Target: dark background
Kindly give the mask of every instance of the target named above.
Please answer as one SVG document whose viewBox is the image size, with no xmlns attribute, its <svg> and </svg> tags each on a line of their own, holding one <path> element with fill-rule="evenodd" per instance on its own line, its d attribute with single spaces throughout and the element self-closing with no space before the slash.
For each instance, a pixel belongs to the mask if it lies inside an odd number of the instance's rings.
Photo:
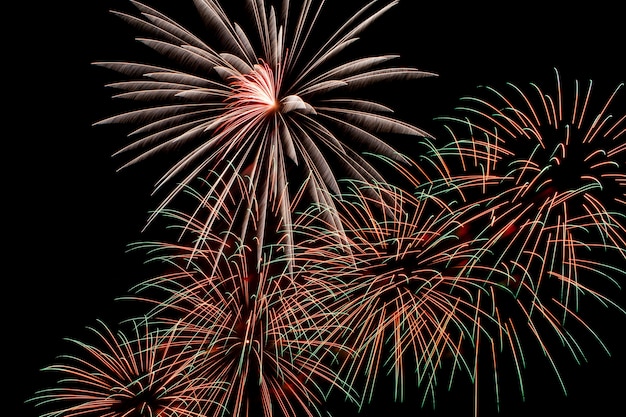
<svg viewBox="0 0 626 417">
<path fill-rule="evenodd" d="M 38 370 L 66 351 L 65 337 L 81 337 L 98 318 L 112 323 L 127 316 L 123 306 L 113 299 L 124 294 L 130 286 L 151 274 L 140 255 L 126 252 L 128 244 L 146 237 L 142 230 L 147 214 L 160 200 L 149 195 L 160 171 L 150 164 L 116 172 L 125 160 L 110 156 L 125 143 L 125 130 L 95 127 L 91 124 L 120 110 L 103 85 L 114 79 L 111 73 L 90 64 L 99 60 L 137 60 L 154 57 L 133 40 L 134 32 L 109 13 L 109 9 L 133 11 L 128 2 L 119 0 L 70 1 L 61 2 L 35 1 L 5 11 L 5 24 L 16 23 L 4 37 L 3 53 L 4 91 L 3 170 L 5 225 L 9 227 L 4 251 L 2 343 L 5 363 L 2 416 L 35 416 L 34 410 L 22 403 L 38 389 L 48 387 L 52 381 Z M 382 101 L 397 109 L 397 116 L 429 131 L 437 128 L 432 118 L 452 111 L 461 96 L 474 93 L 476 85 L 502 86 L 504 82 L 554 85 L 553 66 L 558 68 L 566 81 L 593 79 L 606 93 L 626 79 L 623 22 L 618 12 L 595 0 L 578 7 L 569 2 L 500 2 L 507 6 L 478 2 L 425 2 L 403 0 L 365 33 L 355 51 L 402 54 L 399 63 L 439 74 L 437 78 L 398 83 L 380 91 Z M 543 361 L 528 373 L 526 402 L 522 403 L 513 393 L 503 406 L 503 416 L 559 415 L 618 415 L 623 406 L 626 368 L 624 332 L 626 321 L 622 315 L 598 316 L 593 323 L 613 354 L 612 358 L 591 348 L 588 365 L 563 367 L 562 371 L 570 395 L 565 396 Z M 404 405 L 381 400 L 361 412 L 363 416 L 397 415 L 468 416 L 472 414 L 468 393 L 461 386 L 448 394 L 442 392 L 435 411 L 418 409 L 411 395 Z M 146 1 L 193 30 L 201 28 L 191 1 Z M 366 2 L 331 0 L 326 4 L 326 18 L 338 20 Z M 336 407 L 333 414 L 346 416 L 356 414 L 351 407 Z M 487 404 L 479 415 L 495 415 L 494 407 Z M 624 293 L 614 297 L 624 301 Z"/>
</svg>

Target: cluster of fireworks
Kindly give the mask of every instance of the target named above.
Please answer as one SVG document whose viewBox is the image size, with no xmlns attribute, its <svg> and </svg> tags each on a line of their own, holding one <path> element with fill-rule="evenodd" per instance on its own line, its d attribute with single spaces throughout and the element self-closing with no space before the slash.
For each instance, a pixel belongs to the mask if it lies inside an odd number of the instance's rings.
<svg viewBox="0 0 626 417">
<path fill-rule="evenodd" d="M 557 71 L 553 86 L 507 86 L 508 91 L 486 87 L 484 96 L 465 98 L 452 116 L 439 118 L 445 133 L 436 137 L 395 117 L 386 105 L 356 97 L 354 91 L 369 84 L 435 76 L 428 72 L 390 65 L 397 56 L 387 55 L 341 60 L 341 53 L 357 40 L 362 31 L 398 2 L 379 7 L 372 0 L 317 46 L 312 35 L 323 15 L 322 2 L 283 0 L 277 9 L 261 0 L 247 0 L 250 28 L 232 21 L 216 0 L 193 0 L 202 19 L 219 43 L 210 45 L 162 13 L 134 0 L 138 15 L 114 12 L 143 34 L 137 39 L 169 60 L 173 67 L 131 62 L 97 62 L 127 78 L 108 86 L 120 91 L 115 97 L 138 101 L 137 108 L 96 123 L 133 125 L 130 144 L 119 153 L 133 153 L 128 166 L 163 151 L 179 157 L 156 183 L 166 194 L 148 221 L 178 228 L 177 239 L 136 243 L 164 272 L 136 286 L 128 298 L 145 307 L 145 313 L 112 327 L 102 322 L 94 327 L 94 341 L 75 341 L 82 355 L 67 355 L 45 370 L 60 374 L 59 385 L 39 391 L 32 399 L 44 417 L 95 416 L 124 417 L 322 416 L 328 396 L 340 396 L 357 408 L 365 407 L 377 393 L 379 377 L 391 375 L 394 401 L 419 396 L 418 404 L 435 403 L 438 389 L 465 378 L 477 390 L 485 383 L 499 398 L 501 368 L 514 372 L 523 399 L 527 349 L 540 349 L 560 381 L 556 351 L 583 362 L 585 343 L 602 340 L 585 320 L 583 309 L 595 304 L 626 313 L 608 294 L 621 283 L 623 272 L 605 259 L 626 259 L 626 117 L 615 102 L 623 98 L 620 85 L 604 100 L 592 94 L 592 84 L 563 83 Z M 404 156 L 387 143 L 385 135 L 409 135 L 420 155 Z M 420 392 L 405 392 L 410 384 Z"/>
</svg>

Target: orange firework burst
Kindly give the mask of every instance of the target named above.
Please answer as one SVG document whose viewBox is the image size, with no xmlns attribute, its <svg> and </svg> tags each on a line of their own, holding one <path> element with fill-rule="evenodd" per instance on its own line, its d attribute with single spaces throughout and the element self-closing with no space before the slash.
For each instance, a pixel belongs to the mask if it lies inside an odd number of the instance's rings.
<svg viewBox="0 0 626 417">
<path fill-rule="evenodd" d="M 556 86 L 551 93 L 532 83 L 527 90 L 511 84 L 509 94 L 486 86 L 486 93 L 494 99 L 469 97 L 463 99 L 464 105 L 457 108 L 458 115 L 441 118 L 453 140 L 433 151 L 433 160 L 445 161 L 445 171 L 449 173 L 448 181 L 465 202 L 476 204 L 488 215 L 481 228 L 472 235 L 484 243 L 484 253 L 479 262 L 491 266 L 485 270 L 501 273 L 507 278 L 488 277 L 506 286 L 515 297 L 500 305 L 506 306 L 507 315 L 500 320 L 517 327 L 516 333 L 525 327 L 529 338 L 536 340 L 560 379 L 560 374 L 550 348 L 552 343 L 565 346 L 577 362 L 585 360 L 580 341 L 573 329 L 579 328 L 603 344 L 580 314 L 583 299 L 618 308 L 608 295 L 615 288 L 619 288 L 618 277 L 624 274 L 615 264 L 626 259 L 626 175 L 623 170 L 626 165 L 626 129 L 621 83 L 599 106 L 593 101 L 591 80 L 585 88 L 575 81 L 573 91 L 563 90 L 560 74 L 556 71 Z M 511 344 L 516 369 L 521 372 L 524 366 L 522 345 Z"/>
<path fill-rule="evenodd" d="M 45 417 L 65 416 L 120 417 L 135 416 L 158 417 L 202 417 L 211 397 L 199 395 L 199 393 L 223 390 L 222 382 L 211 383 L 204 379 L 195 378 L 190 374 L 194 361 L 193 352 L 179 348 L 176 343 L 178 331 L 176 327 L 163 331 L 155 331 L 145 322 L 135 323 L 133 339 L 121 332 L 115 333 L 101 321 L 102 329 L 90 328 L 98 338 L 91 344 L 78 340 L 72 340 L 79 349 L 76 355 L 65 355 L 59 358 L 58 363 L 44 368 L 45 372 L 53 372 L 61 376 L 58 387 L 43 390 L 29 400 L 45 410 L 40 416 Z"/>
<path fill-rule="evenodd" d="M 484 212 L 473 213 L 474 206 L 449 207 L 445 201 L 423 192 L 414 195 L 390 185 L 380 184 L 375 186 L 352 182 L 351 192 L 345 192 L 339 211 L 346 226 L 349 245 L 342 245 L 337 236 L 306 214 L 299 219 L 297 230 L 304 236 L 296 252 L 296 258 L 309 260 L 308 271 L 310 275 L 334 283 L 339 288 L 333 308 L 344 330 L 335 335 L 343 346 L 349 346 L 355 353 L 342 355 L 341 369 L 364 394 L 362 405 L 372 399 L 377 381 L 384 375 L 393 375 L 395 401 L 404 401 L 407 378 L 413 377 L 423 389 L 423 403 L 429 399 L 434 402 L 440 374 L 449 371 L 447 386 L 461 373 L 475 381 L 477 371 L 474 354 L 481 338 L 494 339 L 485 333 L 484 322 L 490 322 L 500 335 L 504 332 L 491 308 L 494 291 L 484 272 L 476 272 L 477 256 L 482 252 L 479 242 L 466 239 L 466 231 Z"/>
<path fill-rule="evenodd" d="M 201 223 L 195 223 L 180 213 L 171 213 L 182 227 L 187 227 L 201 243 L 188 246 L 169 242 L 141 242 L 136 247 L 149 250 L 153 261 L 164 262 L 169 271 L 139 284 L 130 299 L 145 302 L 151 307 L 146 314 L 147 319 L 161 327 L 179 329 L 174 343 L 177 348 L 193 354 L 191 376 L 207 383 L 225 383 L 222 390 L 199 390 L 195 393 L 208 405 L 203 410 L 205 416 L 266 416 L 295 417 L 299 415 L 322 416 L 324 398 L 329 389 L 337 389 L 356 402 L 356 392 L 329 367 L 335 352 L 345 350 L 329 336 L 336 332 L 335 312 L 329 309 L 325 301 L 337 295 L 334 284 L 313 277 L 292 258 L 287 259 L 279 245 L 263 247 L 263 261 L 259 265 L 250 245 L 237 234 L 208 234 Z"/>
</svg>

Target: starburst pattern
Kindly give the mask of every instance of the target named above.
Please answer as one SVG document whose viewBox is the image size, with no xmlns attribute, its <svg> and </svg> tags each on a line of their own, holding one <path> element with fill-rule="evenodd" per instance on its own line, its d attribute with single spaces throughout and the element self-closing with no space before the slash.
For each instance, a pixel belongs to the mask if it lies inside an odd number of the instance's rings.
<svg viewBox="0 0 626 417">
<path fill-rule="evenodd" d="M 208 383 L 204 379 L 191 376 L 193 353 L 180 348 L 176 343 L 177 327 L 172 328 L 167 331 L 153 331 L 144 321 L 134 325 L 134 337 L 130 338 L 121 331 L 116 334 L 103 322 L 99 322 L 100 328 L 91 327 L 96 339 L 93 343 L 72 339 L 79 349 L 76 355 L 65 355 L 59 358 L 58 363 L 44 368 L 45 372 L 53 372 L 61 376 L 58 387 L 42 390 L 29 401 L 46 410 L 41 417 L 74 416 L 113 417 L 142 416 L 151 417 L 201 417 L 208 401 L 198 394 L 223 389 L 220 382 Z"/>
<path fill-rule="evenodd" d="M 376 381 L 385 375 L 392 375 L 394 401 L 405 401 L 405 382 L 412 376 L 423 390 L 423 404 L 429 399 L 434 402 L 440 374 L 449 371 L 446 387 L 461 373 L 473 381 L 476 373 L 474 352 L 484 330 L 482 323 L 490 320 L 499 333 L 503 332 L 490 308 L 495 293 L 484 273 L 478 273 L 471 268 L 481 251 L 479 242 L 466 240 L 466 231 L 475 219 L 484 216 L 484 212 L 473 213 L 472 207 L 449 207 L 446 202 L 421 190 L 412 194 L 387 184 L 371 185 L 353 182 L 349 192 L 345 192 L 339 211 L 348 231 L 349 245 L 344 247 L 334 234 L 306 215 L 299 220 L 297 230 L 305 236 L 297 256 L 310 260 L 309 273 L 336 284 L 340 289 L 333 309 L 341 319 L 343 332 L 337 335 L 342 345 L 349 346 L 356 353 L 342 355 L 341 374 L 346 373 L 354 385 L 363 385 L 363 405 L 374 397 Z M 380 203 L 393 200 L 393 205 Z"/>
<path fill-rule="evenodd" d="M 385 66 L 396 55 L 386 55 L 340 60 L 340 53 L 350 46 L 369 25 L 398 2 L 392 2 L 379 9 L 374 9 L 374 1 L 365 5 L 341 26 L 322 45 L 311 45 L 310 35 L 322 13 L 323 2 L 305 1 L 297 5 L 285 0 L 280 8 L 268 7 L 264 0 L 250 0 L 245 3 L 251 14 L 254 29 L 249 32 L 231 20 L 216 0 L 194 0 L 196 7 L 209 32 L 218 34 L 221 45 L 211 46 L 162 13 L 136 1 L 131 2 L 142 12 L 140 18 L 120 12 L 116 14 L 149 36 L 139 40 L 170 59 L 179 69 L 129 62 L 100 62 L 96 63 L 134 78 L 109 85 L 123 91 L 115 97 L 150 102 L 154 105 L 107 118 L 96 124 L 127 123 L 139 125 L 131 134 L 133 141 L 119 152 L 139 151 L 127 166 L 165 149 L 183 146 L 187 151 L 156 184 L 158 189 L 178 179 L 156 211 L 164 209 L 185 186 L 210 171 L 223 173 L 218 182 L 221 188 L 210 184 L 204 192 L 206 201 L 212 201 L 218 209 L 236 179 L 235 174 L 249 176 L 252 199 L 249 204 L 257 208 L 257 240 L 261 249 L 268 213 L 290 234 L 292 197 L 303 192 L 312 200 L 333 207 L 332 195 L 340 193 L 336 173 L 366 181 L 383 179 L 378 171 L 361 153 L 362 148 L 401 161 L 402 156 L 378 136 L 383 133 L 424 136 L 428 133 L 389 116 L 390 109 L 378 103 L 345 95 L 347 91 L 386 80 L 421 78 L 435 74 L 411 68 Z M 338 217 L 329 210 L 335 228 L 342 230 Z M 211 229 L 213 218 L 208 218 L 204 228 Z M 316 52 L 304 54 L 305 50 L 316 48 Z"/>
<path fill-rule="evenodd" d="M 338 325 L 334 313 L 323 300 L 334 298 L 336 289 L 331 283 L 310 277 L 305 268 L 295 268 L 295 274 L 288 269 L 295 264 L 293 259 L 286 259 L 279 245 L 263 248 L 264 260 L 258 269 L 253 251 L 240 236 L 232 234 L 207 234 L 202 225 L 177 212 L 163 211 L 173 222 L 185 227 L 189 224 L 197 226 L 192 233 L 203 242 L 187 246 L 170 242 L 140 242 L 135 247 L 149 251 L 152 261 L 164 262 L 170 271 L 138 284 L 129 299 L 145 302 L 151 307 L 145 316 L 151 321 L 166 328 L 174 326 L 181 329 L 177 334 L 176 347 L 194 353 L 193 370 L 189 373 L 200 380 L 217 383 L 224 382 L 224 390 L 213 390 L 197 393 L 211 406 L 204 409 L 205 416 L 273 416 L 294 417 L 298 415 L 323 416 L 323 401 L 329 390 L 338 389 L 355 402 L 357 393 L 330 367 L 336 352 L 343 349 L 330 337 Z"/>
<path fill-rule="evenodd" d="M 523 346 L 530 346 L 530 340 L 536 340 L 566 390 L 550 345 L 562 345 L 578 363 L 586 360 L 581 343 L 583 339 L 574 329 L 582 330 L 585 338 L 602 342 L 580 313 L 583 305 L 594 301 L 624 311 L 608 297 L 613 290 L 620 287 L 619 280 L 623 273 L 616 265 L 626 258 L 626 225 L 624 217 L 626 176 L 622 170 L 626 164 L 624 115 L 620 114 L 619 95 L 624 84 L 619 84 L 595 112 L 591 80 L 585 89 L 575 80 L 573 91 L 563 89 L 560 75 L 557 70 L 555 88 L 551 93 L 534 83 L 526 90 L 510 83 L 508 93 L 485 86 L 487 97 L 466 97 L 454 116 L 441 117 L 452 139 L 448 144 L 435 148 L 430 159 L 444 162 L 442 170 L 448 173 L 447 183 L 454 184 L 455 195 L 470 203 L 478 204 L 490 216 L 472 235 L 484 242 L 485 254 L 479 261 L 506 278 L 502 282 L 516 297 L 503 301 L 507 308 L 502 320 L 513 326 L 517 323 L 516 337 L 527 342 L 511 346 L 516 368 L 520 373 L 524 367 Z M 492 281 L 502 280 L 493 276 Z"/>
<path fill-rule="evenodd" d="M 618 86 L 597 114 L 589 115 L 592 82 L 584 93 L 576 81 L 571 106 L 566 104 L 559 75 L 557 71 L 556 95 L 549 95 L 532 83 L 529 94 L 513 84 L 511 97 L 490 87 L 486 89 L 496 97 L 495 104 L 480 98 L 466 98 L 469 105 L 458 108 L 465 116 L 444 117 L 454 141 L 437 151 L 455 159 L 459 180 L 470 188 L 465 197 L 479 203 L 492 214 L 484 232 L 490 246 L 502 245 L 495 262 L 508 257 L 521 269 L 521 265 L 542 264 L 540 271 L 575 286 L 575 277 L 585 270 L 597 270 L 597 265 L 581 255 L 585 250 L 609 250 L 619 257 L 625 257 L 626 238 L 623 211 L 626 200 L 626 175 L 620 170 L 626 163 L 624 140 L 626 115 L 612 115 L 610 108 L 623 85 Z"/>
</svg>

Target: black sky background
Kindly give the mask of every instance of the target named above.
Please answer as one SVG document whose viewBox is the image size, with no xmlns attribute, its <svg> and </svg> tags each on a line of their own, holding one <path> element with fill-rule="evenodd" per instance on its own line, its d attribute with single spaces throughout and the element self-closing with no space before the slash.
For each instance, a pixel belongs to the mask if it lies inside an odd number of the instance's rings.
<svg viewBox="0 0 626 417">
<path fill-rule="evenodd" d="M 113 300 L 152 272 L 140 254 L 127 253 L 127 244 L 145 238 L 141 231 L 148 213 L 160 200 L 149 195 L 160 170 L 149 163 L 116 173 L 116 169 L 126 160 L 110 156 L 125 143 L 125 129 L 93 127 L 91 123 L 120 111 L 104 84 L 114 80 L 114 74 L 90 64 L 95 61 L 154 57 L 132 39 L 135 32 L 109 13 L 109 9 L 133 11 L 126 0 L 70 1 L 60 2 L 34 1 L 6 11 L 5 21 L 18 20 L 6 37 L 3 58 L 5 92 L 3 165 L 5 237 L 3 291 L 3 348 L 5 365 L 2 416 L 37 416 L 32 408 L 22 403 L 38 389 L 48 387 L 53 381 L 38 370 L 66 351 L 65 337 L 81 337 L 98 318 L 111 323 L 128 317 L 122 304 Z M 553 67 L 557 67 L 566 81 L 592 79 L 607 93 L 625 79 L 623 15 L 601 2 L 584 2 L 579 8 L 567 2 L 463 2 L 462 6 L 449 2 L 403 0 L 365 33 L 356 50 L 400 54 L 402 64 L 437 73 L 439 77 L 391 85 L 379 94 L 396 109 L 397 116 L 429 131 L 438 129 L 432 118 L 451 112 L 461 96 L 474 93 L 479 84 L 500 86 L 509 81 L 523 85 L 532 81 L 552 87 L 554 80 Z M 593 318 L 594 325 L 614 355 L 610 358 L 592 349 L 586 366 L 566 366 L 561 370 L 570 393 L 564 397 L 544 361 L 538 362 L 527 379 L 528 397 L 524 404 L 513 395 L 503 407 L 502 416 L 560 415 L 577 416 L 595 415 L 610 416 L 623 414 L 626 367 L 625 318 L 613 313 Z M 420 410 L 410 398 L 405 405 L 379 401 L 361 412 L 364 417 L 400 415 L 471 416 L 467 394 L 459 388 L 438 398 L 437 410 Z M 201 29 L 192 1 L 146 1 L 188 27 Z M 327 18 L 336 19 L 366 2 L 327 0 Z M 353 408 L 336 406 L 334 415 L 353 416 Z M 488 405 L 479 415 L 497 415 Z M 626 305 L 624 293 L 614 295 Z"/>
</svg>

